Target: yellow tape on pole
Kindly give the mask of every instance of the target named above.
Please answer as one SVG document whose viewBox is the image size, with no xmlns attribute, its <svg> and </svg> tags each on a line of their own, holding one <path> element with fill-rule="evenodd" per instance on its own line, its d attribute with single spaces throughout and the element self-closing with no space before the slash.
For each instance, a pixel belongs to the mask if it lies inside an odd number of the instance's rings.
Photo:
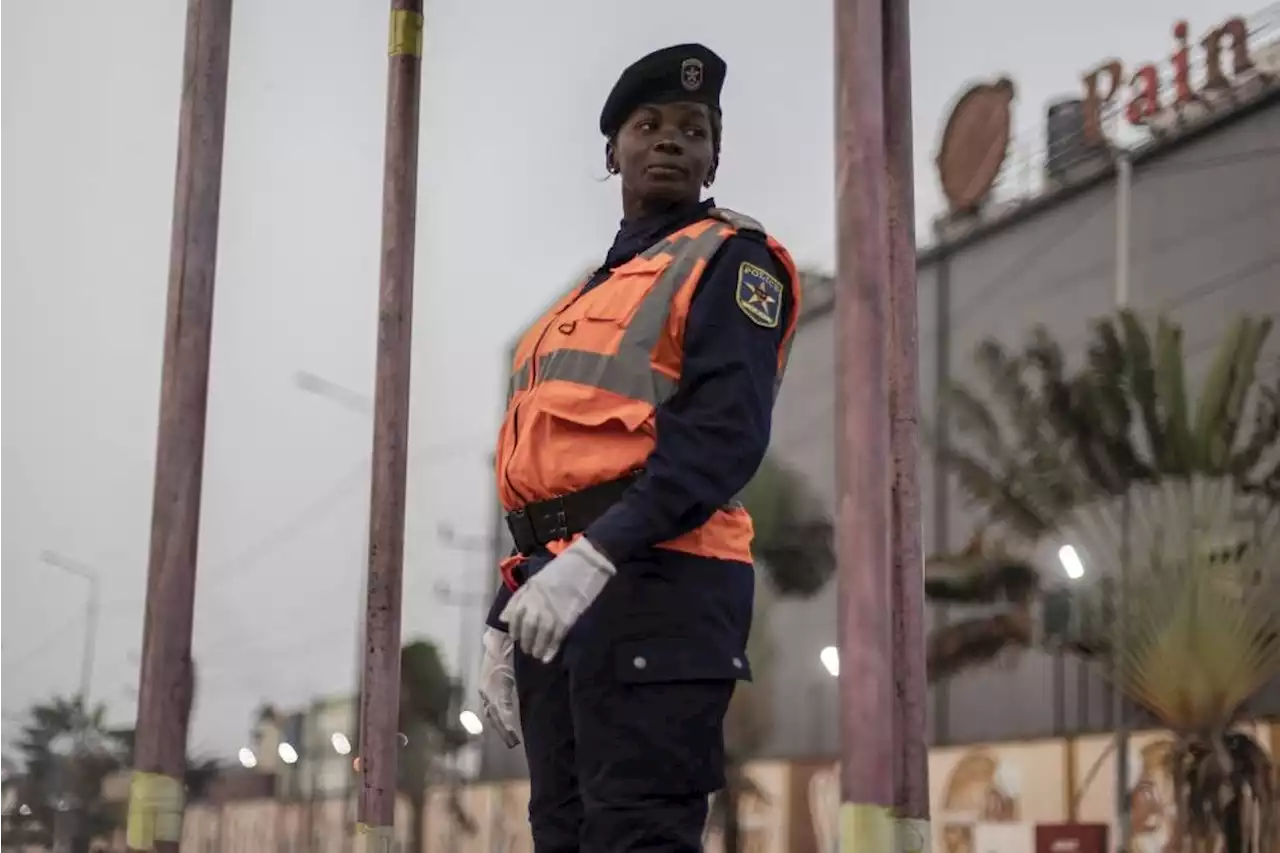
<svg viewBox="0 0 1280 853">
<path fill-rule="evenodd" d="M 356 834 L 362 841 L 360 847 L 361 853 L 390 853 L 394 848 L 394 826 L 372 826 L 362 823 L 356 823 Z"/>
<path fill-rule="evenodd" d="M 126 833 L 128 848 L 135 850 L 152 850 L 157 841 L 177 843 L 181 841 L 184 798 L 183 780 L 160 774 L 135 771 L 131 778 Z"/>
<path fill-rule="evenodd" d="M 845 803 L 840 806 L 840 830 L 839 845 L 840 853 L 890 853 L 895 843 L 895 822 L 889 807 L 867 804 Z"/>
<path fill-rule="evenodd" d="M 393 57 L 407 55 L 420 58 L 422 54 L 423 40 L 424 18 L 422 14 L 405 10 L 392 10 L 389 43 L 389 55 Z"/>
<path fill-rule="evenodd" d="M 931 853 L 931 825 L 929 820 L 902 818 L 895 818 L 895 850 L 899 853 Z"/>
</svg>

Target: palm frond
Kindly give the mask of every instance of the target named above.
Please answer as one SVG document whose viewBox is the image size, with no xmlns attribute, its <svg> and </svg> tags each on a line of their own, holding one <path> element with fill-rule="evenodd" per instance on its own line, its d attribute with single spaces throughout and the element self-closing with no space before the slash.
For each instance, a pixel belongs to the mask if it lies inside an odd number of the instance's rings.
<svg viewBox="0 0 1280 853">
<path fill-rule="evenodd" d="M 1174 730 L 1191 731 L 1230 721 L 1241 705 L 1280 670 L 1280 506 L 1246 496 L 1231 479 L 1197 478 L 1136 487 L 1124 496 L 1081 507 L 1061 528 L 1083 553 L 1090 572 L 1110 582 L 1080 593 L 1101 613 L 1093 624 L 1108 625 L 1113 647 L 1124 650 L 1113 660 L 1116 683 Z M 1115 611 L 1117 589 L 1124 603 Z"/>
<path fill-rule="evenodd" d="M 927 672 L 930 683 L 945 680 L 966 669 L 988 663 L 1006 651 L 1027 649 L 1031 645 L 1034 633 L 1032 616 L 1027 610 L 1015 608 L 1003 612 L 958 621 L 932 631 L 927 639 Z"/>
<path fill-rule="evenodd" d="M 1152 468 L 1160 469 L 1170 453 L 1159 409 L 1152 345 L 1145 329 L 1135 313 L 1129 310 L 1119 312 L 1125 356 L 1125 369 L 1124 374 L 1129 392 L 1140 416 L 1147 442 L 1147 450 Z"/>
<path fill-rule="evenodd" d="M 1280 444 L 1280 377 L 1272 386 L 1260 386 L 1253 427 L 1246 442 L 1234 455 L 1229 466 L 1229 472 L 1244 483 L 1246 490 L 1259 490 L 1266 477 L 1254 480 L 1254 471 L 1263 460 L 1265 454 Z M 1280 501 L 1280 493 L 1271 493 L 1270 498 Z"/>
<path fill-rule="evenodd" d="M 774 589 L 782 594 L 803 597 L 815 594 L 828 582 L 835 572 L 832 522 L 823 504 L 806 479 L 772 456 L 767 456 L 760 468 L 738 498 L 751 515 L 755 531 L 754 549 L 764 572 Z"/>
<path fill-rule="evenodd" d="M 934 556 L 927 559 L 925 569 L 925 593 L 928 600 L 938 603 L 975 605 L 1002 602 L 1028 604 L 1038 592 L 1040 576 L 1036 568 L 1028 562 L 997 546 L 979 546 L 979 548 L 955 554 Z"/>
<path fill-rule="evenodd" d="M 1156 390 L 1161 412 L 1161 432 L 1166 438 L 1167 458 L 1161 461 L 1164 474 L 1189 476 L 1195 468 L 1197 457 L 1188 411 L 1188 404 L 1185 386 L 1181 328 L 1162 319 L 1157 323 L 1156 337 L 1155 372 Z"/>
<path fill-rule="evenodd" d="M 1204 382 L 1195 419 L 1194 437 L 1198 460 L 1205 470 L 1216 473 L 1225 469 L 1244 406 L 1246 395 L 1254 379 L 1257 359 L 1270 326 L 1268 321 L 1254 322 L 1244 317 L 1236 323 L 1220 344 Z"/>
</svg>

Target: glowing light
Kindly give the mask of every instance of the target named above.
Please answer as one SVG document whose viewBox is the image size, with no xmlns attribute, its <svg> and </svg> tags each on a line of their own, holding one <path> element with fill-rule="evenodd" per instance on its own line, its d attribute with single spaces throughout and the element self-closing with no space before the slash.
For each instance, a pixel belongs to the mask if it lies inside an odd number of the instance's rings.
<svg viewBox="0 0 1280 853">
<path fill-rule="evenodd" d="M 1059 559 L 1068 578 L 1075 580 L 1082 578 L 1085 572 L 1083 564 L 1080 557 L 1073 545 L 1068 544 L 1062 546 L 1058 552 Z"/>
<path fill-rule="evenodd" d="M 821 650 L 819 657 L 822 664 L 832 677 L 838 677 L 839 673 L 839 654 L 838 649 L 834 646 L 827 646 Z"/>
<path fill-rule="evenodd" d="M 476 736 L 482 733 L 484 728 L 482 722 L 476 713 L 470 710 L 465 710 L 460 713 L 459 718 L 460 723 L 465 731 L 472 736 Z"/>
</svg>

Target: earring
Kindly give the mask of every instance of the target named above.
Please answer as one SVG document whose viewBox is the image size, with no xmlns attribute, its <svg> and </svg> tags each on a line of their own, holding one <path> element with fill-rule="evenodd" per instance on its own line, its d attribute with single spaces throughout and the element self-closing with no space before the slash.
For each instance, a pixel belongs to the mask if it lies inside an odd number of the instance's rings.
<svg viewBox="0 0 1280 853">
<path fill-rule="evenodd" d="M 709 174 L 707 178 L 704 180 L 703 185 L 706 188 L 711 188 L 715 180 L 715 174 Z"/>
</svg>

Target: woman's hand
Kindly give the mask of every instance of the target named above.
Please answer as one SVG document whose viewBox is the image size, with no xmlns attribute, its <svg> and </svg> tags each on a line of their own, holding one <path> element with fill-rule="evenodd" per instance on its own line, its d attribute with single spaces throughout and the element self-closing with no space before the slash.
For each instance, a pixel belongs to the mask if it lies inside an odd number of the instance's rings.
<svg viewBox="0 0 1280 853">
<path fill-rule="evenodd" d="M 556 655 L 570 628 L 597 597 L 617 571 L 611 562 L 585 538 L 581 537 L 538 572 L 515 593 L 499 618 L 509 626 L 510 635 L 525 653 L 548 664 Z"/>
</svg>

